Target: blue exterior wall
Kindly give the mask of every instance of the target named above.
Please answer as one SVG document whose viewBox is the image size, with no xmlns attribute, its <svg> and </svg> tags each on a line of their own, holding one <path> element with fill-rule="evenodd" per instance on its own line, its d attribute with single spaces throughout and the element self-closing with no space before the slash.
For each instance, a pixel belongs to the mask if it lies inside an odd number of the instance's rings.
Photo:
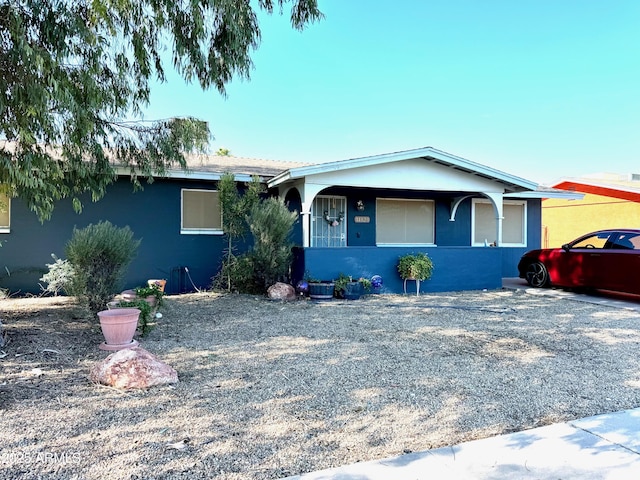
<svg viewBox="0 0 640 480">
<path fill-rule="evenodd" d="M 320 279 L 336 278 L 339 273 L 356 276 L 383 275 L 385 292 L 402 292 L 402 283 L 395 269 L 398 257 L 403 253 L 425 251 L 433 259 L 435 266 L 433 278 L 422 284 L 422 291 L 437 291 L 500 288 L 502 277 L 517 276 L 517 262 L 524 251 L 541 247 L 541 201 L 528 199 L 527 226 L 527 248 L 495 248 L 471 247 L 471 199 L 464 201 L 458 208 L 455 222 L 449 222 L 452 199 L 459 194 L 373 189 L 331 188 L 321 193 L 347 196 L 347 247 L 296 249 L 292 280 L 297 281 L 307 274 Z M 142 242 L 136 257 L 130 266 L 122 286 L 127 289 L 144 284 L 148 278 L 167 278 L 167 293 L 178 293 L 211 286 L 211 278 L 219 271 L 226 242 L 223 235 L 180 235 L 181 188 L 217 188 L 214 182 L 178 180 L 158 180 L 135 193 L 128 179 L 122 179 L 109 187 L 104 198 L 95 204 L 88 198 L 83 199 L 84 209 L 81 214 L 74 213 L 70 200 L 57 203 L 51 220 L 40 223 L 36 216 L 18 199 L 13 199 L 11 205 L 11 234 L 0 234 L 0 287 L 7 288 L 13 293 L 40 293 L 39 278 L 47 271 L 46 264 L 53 262 L 51 254 L 64 258 L 64 249 L 74 227 L 81 228 L 105 219 L 118 226 L 128 226 Z M 435 230 L 437 247 L 375 247 L 375 204 L 378 197 L 395 198 L 429 198 L 435 200 Z M 297 190 L 287 194 L 290 209 L 300 211 L 301 202 Z M 302 229 L 300 221 L 294 227 L 292 238 L 295 244 L 302 245 Z M 370 223 L 354 223 L 355 215 L 370 216 Z M 364 201 L 365 211 L 358 211 L 355 204 L 359 200 Z M 242 252 L 248 245 L 238 245 L 238 251 Z"/>
<path fill-rule="evenodd" d="M 222 253 L 226 247 L 225 237 L 221 235 L 180 235 L 181 209 L 181 188 L 216 188 L 216 183 L 196 181 L 156 180 L 153 184 L 145 185 L 144 190 L 135 192 L 127 179 L 122 179 L 109 187 L 104 198 L 95 204 L 88 198 L 83 199 L 84 210 L 80 215 L 74 212 L 70 201 L 59 201 L 50 220 L 40 223 L 36 216 L 18 199 L 11 199 L 11 234 L 0 234 L 2 245 L 0 249 L 0 287 L 19 293 L 40 293 L 38 280 L 47 270 L 45 264 L 53 262 L 52 253 L 61 258 L 65 258 L 64 248 L 72 233 L 74 226 L 80 228 L 106 219 L 118 227 L 129 226 L 134 233 L 134 237 L 143 240 L 124 280 L 123 288 L 130 288 L 145 284 L 149 278 L 164 278 L 168 281 L 166 289 L 168 293 L 178 293 L 211 286 L 211 277 L 216 274 L 220 266 Z"/>
<path fill-rule="evenodd" d="M 308 277 L 323 280 L 336 279 L 340 273 L 357 277 L 361 276 L 369 278 L 374 275 L 381 275 L 383 279 L 383 287 L 381 293 L 403 293 L 403 283 L 396 269 L 398 259 L 402 254 L 424 252 L 432 259 L 434 266 L 433 276 L 428 280 L 421 283 L 421 292 L 434 292 L 502 288 L 501 261 L 501 248 L 448 247 L 418 248 L 388 247 L 344 247 L 340 248 L 304 248 L 304 257 Z M 408 282 L 407 292 L 415 292 L 415 282 Z"/>
</svg>

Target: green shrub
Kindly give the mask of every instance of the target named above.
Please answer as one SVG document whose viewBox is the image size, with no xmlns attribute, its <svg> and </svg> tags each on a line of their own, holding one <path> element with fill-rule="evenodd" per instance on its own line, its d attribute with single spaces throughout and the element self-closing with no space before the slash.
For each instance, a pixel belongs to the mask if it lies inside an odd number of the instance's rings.
<svg viewBox="0 0 640 480">
<path fill-rule="evenodd" d="M 292 244 L 289 240 L 293 226 L 298 216 L 297 212 L 291 212 L 280 198 L 268 198 L 253 207 L 248 218 L 249 227 L 253 237 L 254 243 L 249 253 L 254 272 L 254 283 L 265 293 L 268 287 L 278 281 L 287 281 L 292 259 Z"/>
<path fill-rule="evenodd" d="M 127 227 L 119 228 L 107 221 L 89 225 L 83 229 L 74 228 L 72 237 L 66 246 L 66 255 L 74 270 L 74 276 L 69 289 L 69 293 L 78 297 L 82 303 L 86 304 L 90 310 L 94 314 L 104 309 L 107 303 L 118 291 L 123 276 L 128 266 L 136 253 L 141 240 L 134 240 L 132 231 Z"/>
<path fill-rule="evenodd" d="M 263 293 L 263 289 L 257 284 L 255 280 L 253 260 L 249 254 L 245 254 L 238 256 L 233 255 L 223 261 L 222 269 L 213 284 L 218 288 L 245 293 Z"/>
</svg>

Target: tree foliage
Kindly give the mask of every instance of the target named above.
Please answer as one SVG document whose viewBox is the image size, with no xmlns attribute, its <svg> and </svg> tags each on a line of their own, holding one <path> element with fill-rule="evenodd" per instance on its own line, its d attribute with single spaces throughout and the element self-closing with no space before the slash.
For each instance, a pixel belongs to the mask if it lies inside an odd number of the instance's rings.
<svg viewBox="0 0 640 480">
<path fill-rule="evenodd" d="M 259 43 L 261 34 L 256 13 L 249 0 L 193 0 L 186 2 L 171 0 L 0 0 L 0 141 L 0 181 L 9 195 L 21 197 L 41 219 L 50 218 L 56 200 L 72 196 L 76 210 L 81 210 L 79 195 L 89 191 L 94 201 L 103 196 L 106 188 L 116 177 L 115 162 L 127 169 L 135 186 L 140 187 L 139 176 L 151 182 L 153 174 L 162 176 L 171 166 L 185 167 L 183 153 L 191 151 L 204 151 L 209 138 L 207 123 L 191 118 L 177 118 L 152 122 L 136 121 L 149 101 L 151 79 L 164 81 L 166 67 L 162 52 L 169 47 L 173 66 L 186 81 L 198 83 L 203 89 L 214 88 L 224 94 L 226 85 L 234 76 L 248 78 L 253 65 L 250 56 Z M 256 7 L 270 13 L 291 3 L 291 25 L 298 30 L 321 17 L 316 0 L 259 0 Z"/>
</svg>

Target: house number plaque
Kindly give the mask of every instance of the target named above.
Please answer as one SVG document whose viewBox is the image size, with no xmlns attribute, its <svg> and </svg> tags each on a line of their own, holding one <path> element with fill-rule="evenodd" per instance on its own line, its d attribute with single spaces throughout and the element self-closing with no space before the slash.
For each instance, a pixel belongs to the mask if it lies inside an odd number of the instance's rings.
<svg viewBox="0 0 640 480">
<path fill-rule="evenodd" d="M 354 218 L 354 222 L 357 223 L 370 223 L 370 217 L 368 216 L 355 216 Z"/>
</svg>

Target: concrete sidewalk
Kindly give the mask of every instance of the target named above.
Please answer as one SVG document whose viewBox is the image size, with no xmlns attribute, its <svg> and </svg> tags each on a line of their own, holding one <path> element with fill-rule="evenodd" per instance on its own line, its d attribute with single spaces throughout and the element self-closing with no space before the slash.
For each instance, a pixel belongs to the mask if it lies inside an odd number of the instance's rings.
<svg viewBox="0 0 640 480">
<path fill-rule="evenodd" d="M 565 480 L 635 479 L 640 478 L 640 408 L 597 416 L 469 442 L 458 445 L 381 460 L 350 465 L 288 478 L 304 480 L 378 480 L 398 479 L 421 480 L 489 480 L 508 479 Z"/>
</svg>

